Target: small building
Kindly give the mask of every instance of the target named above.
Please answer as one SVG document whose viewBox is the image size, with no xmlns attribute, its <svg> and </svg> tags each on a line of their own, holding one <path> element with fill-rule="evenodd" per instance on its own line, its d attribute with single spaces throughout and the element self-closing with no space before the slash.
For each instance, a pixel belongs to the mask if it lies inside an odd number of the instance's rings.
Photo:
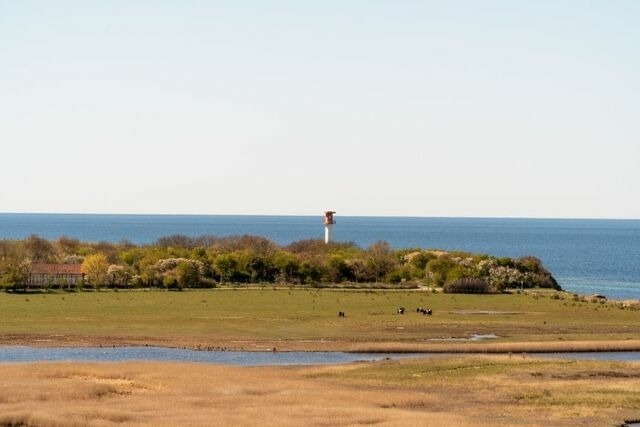
<svg viewBox="0 0 640 427">
<path fill-rule="evenodd" d="M 85 275 L 82 273 L 80 264 L 51 264 L 37 263 L 31 265 L 31 269 L 27 283 L 27 287 L 69 287 L 74 286 L 82 281 Z"/>
<path fill-rule="evenodd" d="M 333 211 L 325 211 L 325 215 L 324 222 L 325 225 L 331 225 L 335 224 L 334 215 L 337 212 Z"/>
</svg>

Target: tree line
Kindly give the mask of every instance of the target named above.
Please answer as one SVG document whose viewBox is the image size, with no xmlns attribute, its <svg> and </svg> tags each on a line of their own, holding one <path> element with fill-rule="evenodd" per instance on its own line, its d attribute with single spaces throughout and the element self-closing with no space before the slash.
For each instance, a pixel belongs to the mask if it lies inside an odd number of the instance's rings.
<svg viewBox="0 0 640 427">
<path fill-rule="evenodd" d="M 421 286 L 441 287 L 447 292 L 500 292 L 508 288 L 522 288 L 543 287 L 560 289 L 555 279 L 536 257 L 500 258 L 487 255 L 416 248 L 393 249 L 387 242 L 379 241 L 363 249 L 351 241 L 326 244 L 321 240 L 302 240 L 286 245 L 280 245 L 264 237 L 247 235 L 224 237 L 209 236 L 193 237 L 178 235 L 163 237 L 152 244 L 138 245 L 125 241 L 117 243 L 101 242 L 93 243 L 67 237 L 61 237 L 52 241 L 33 235 L 23 240 L 0 240 L 0 285 L 13 289 L 28 280 L 31 265 L 38 263 L 80 264 L 85 280 L 78 287 L 120 288 L 153 287 L 171 289 L 196 288 L 210 288 L 225 284 L 286 284 L 316 286 L 326 286 L 334 284 L 383 284 L 393 286 Z"/>
</svg>

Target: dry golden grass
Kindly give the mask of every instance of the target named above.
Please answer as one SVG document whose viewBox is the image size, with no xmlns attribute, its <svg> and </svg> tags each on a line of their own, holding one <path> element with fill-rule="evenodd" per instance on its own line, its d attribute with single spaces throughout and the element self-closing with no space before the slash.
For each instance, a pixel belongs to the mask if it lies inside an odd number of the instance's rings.
<svg viewBox="0 0 640 427">
<path fill-rule="evenodd" d="M 304 368 L 245 368 L 184 364 L 119 363 L 115 364 L 70 364 L 6 365 L 0 366 L 0 376 L 5 380 L 0 387 L 0 425 L 66 426 L 71 425 L 169 425 L 173 426 L 234 425 L 294 426 L 305 425 L 317 426 L 332 425 L 391 425 L 422 424 L 425 414 L 385 409 L 386 394 L 378 390 L 355 390 L 351 387 L 344 388 L 324 381 L 304 378 Z M 444 422 L 457 418 L 446 415 L 435 419 Z"/>
<path fill-rule="evenodd" d="M 138 425 L 195 426 L 211 425 L 228 426 L 359 426 L 368 425 L 391 426 L 421 425 L 442 426 L 569 426 L 612 425 L 626 418 L 640 416 L 640 363 L 555 361 L 503 356 L 454 358 L 450 357 L 313 367 L 266 367 L 248 368 L 193 364 L 161 363 L 130 363 L 88 364 L 78 363 L 12 364 L 0 365 L 0 426 L 20 425 L 45 426 L 86 426 Z"/>
<path fill-rule="evenodd" d="M 398 343 L 388 342 L 353 344 L 347 350 L 352 352 L 389 353 L 486 353 L 490 354 L 521 353 L 583 352 L 639 351 L 640 347 L 640 340 L 627 339 L 623 340 L 581 341 L 550 341 L 528 342 L 509 342 L 485 343 L 481 342 L 469 343 Z"/>
</svg>

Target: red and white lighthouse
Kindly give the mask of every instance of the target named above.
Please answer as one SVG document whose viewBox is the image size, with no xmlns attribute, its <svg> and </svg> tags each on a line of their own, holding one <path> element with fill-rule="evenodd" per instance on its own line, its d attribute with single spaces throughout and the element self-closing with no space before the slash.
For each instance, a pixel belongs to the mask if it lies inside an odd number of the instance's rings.
<svg viewBox="0 0 640 427">
<path fill-rule="evenodd" d="M 332 237 L 332 227 L 335 223 L 334 217 L 333 215 L 337 212 L 333 211 L 325 211 L 324 223 L 325 229 L 325 243 L 328 243 L 327 244 L 331 241 Z"/>
</svg>

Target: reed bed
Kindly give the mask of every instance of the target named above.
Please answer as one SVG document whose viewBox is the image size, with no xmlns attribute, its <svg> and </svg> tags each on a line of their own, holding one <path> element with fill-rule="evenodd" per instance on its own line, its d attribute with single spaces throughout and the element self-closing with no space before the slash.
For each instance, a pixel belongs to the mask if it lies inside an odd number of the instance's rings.
<svg viewBox="0 0 640 427">
<path fill-rule="evenodd" d="M 358 353 L 435 353 L 472 354 L 481 353 L 494 354 L 517 353 L 551 353 L 586 352 L 640 351 L 640 340 L 623 340 L 621 341 L 552 341 L 530 342 L 507 342 L 485 343 L 447 343 L 443 344 L 427 343 L 372 343 L 352 345 L 348 351 Z"/>
<path fill-rule="evenodd" d="M 207 365 L 166 363 L 60 363 L 0 365 L 0 426 L 193 426 L 211 425 L 228 426 L 356 426 L 361 425 L 399 426 L 414 425 L 447 426 L 594 426 L 611 425 L 638 415 L 640 408 L 640 363 L 583 362 L 488 355 L 484 356 L 446 357 L 311 367 L 265 367 L 247 368 Z"/>
</svg>

